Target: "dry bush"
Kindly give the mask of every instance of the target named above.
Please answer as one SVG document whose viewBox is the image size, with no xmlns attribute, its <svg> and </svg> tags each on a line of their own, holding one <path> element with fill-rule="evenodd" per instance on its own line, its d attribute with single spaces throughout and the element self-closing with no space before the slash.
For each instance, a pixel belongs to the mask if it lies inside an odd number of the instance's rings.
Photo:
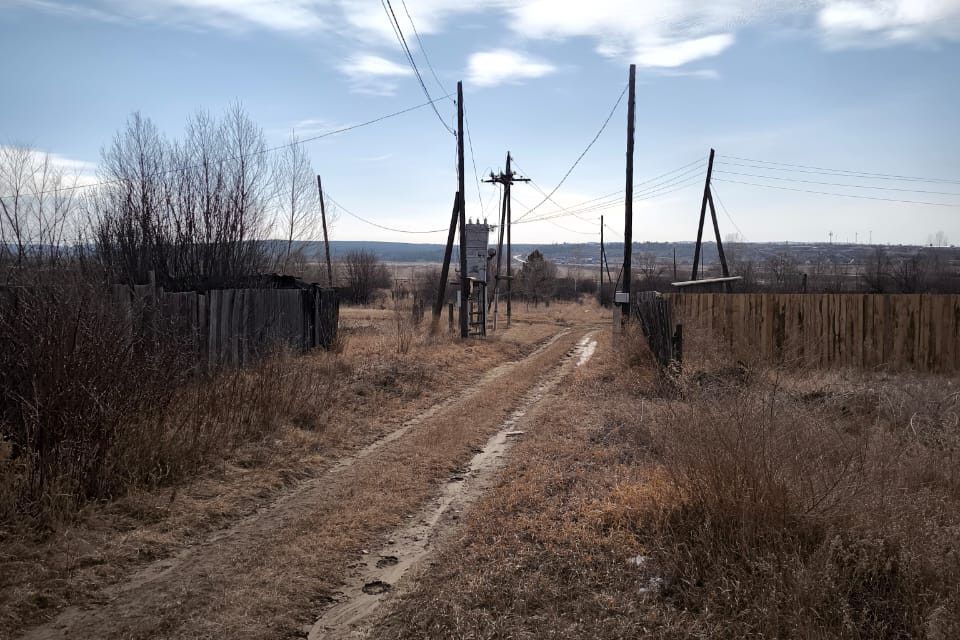
<svg viewBox="0 0 960 640">
<path fill-rule="evenodd" d="M 890 378 L 869 389 L 797 391 L 779 381 L 776 371 L 737 376 L 690 375 L 683 382 L 683 401 L 661 403 L 649 416 L 653 439 L 671 483 L 672 493 L 637 520 L 656 548 L 654 554 L 665 581 L 660 594 L 675 624 L 673 631 L 711 636 L 929 638 L 957 637 L 960 632 L 960 557 L 955 550 L 960 517 L 957 471 L 960 436 L 956 428 L 957 394 L 933 378 L 921 380 Z"/>
<path fill-rule="evenodd" d="M 317 356 L 309 366 L 282 352 L 253 368 L 204 374 L 196 371 L 193 345 L 184 344 L 158 325 L 151 331 L 133 331 L 130 321 L 102 288 L 75 282 L 68 287 L 20 289 L 0 309 L 0 481 L 0 524 L 12 523 L 28 516 L 40 525 L 68 517 L 87 501 L 115 498 L 132 486 L 154 486 L 180 479 L 237 444 L 263 436 L 285 419 L 311 426 L 333 397 L 337 363 L 333 356 Z"/>
</svg>

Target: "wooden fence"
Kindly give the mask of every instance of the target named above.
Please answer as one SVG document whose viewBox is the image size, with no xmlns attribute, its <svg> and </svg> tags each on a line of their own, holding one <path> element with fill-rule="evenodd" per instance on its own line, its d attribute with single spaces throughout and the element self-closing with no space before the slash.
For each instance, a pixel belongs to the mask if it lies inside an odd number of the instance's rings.
<svg viewBox="0 0 960 640">
<path fill-rule="evenodd" d="M 736 357 L 823 368 L 852 367 L 953 373 L 960 370 L 960 295 L 800 294 L 715 294 L 665 293 L 672 307 L 673 321 L 683 324 L 685 337 L 700 336 L 731 350 Z"/>
<path fill-rule="evenodd" d="M 132 288 L 118 285 L 113 288 L 115 299 L 125 310 L 132 328 L 154 330 L 168 338 L 177 339 L 196 351 L 198 363 L 209 368 L 224 366 L 241 366 L 280 346 L 286 346 L 301 352 L 317 347 L 329 348 L 336 339 L 339 313 L 339 301 L 335 290 L 313 286 L 307 288 L 285 289 L 266 288 L 218 290 L 203 292 L 166 292 L 151 285 L 139 285 Z"/>
</svg>

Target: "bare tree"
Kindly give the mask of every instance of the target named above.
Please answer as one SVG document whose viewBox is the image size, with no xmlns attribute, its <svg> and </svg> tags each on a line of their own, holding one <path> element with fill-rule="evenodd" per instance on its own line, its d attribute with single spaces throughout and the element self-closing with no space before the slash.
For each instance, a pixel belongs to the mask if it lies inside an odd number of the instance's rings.
<svg viewBox="0 0 960 640">
<path fill-rule="evenodd" d="M 885 250 L 881 247 L 877 247 L 875 251 L 867 260 L 864 265 L 861 273 L 861 277 L 868 293 L 888 293 L 891 287 L 890 282 L 891 278 L 890 273 L 892 267 L 891 262 Z"/>
<path fill-rule="evenodd" d="M 282 152 L 278 160 L 276 168 L 277 198 L 277 229 L 283 232 L 285 247 L 278 262 L 281 271 L 286 272 L 291 268 L 291 256 L 294 240 L 314 240 L 320 220 L 320 206 L 314 171 L 308 155 L 296 136 L 292 134 L 288 145 Z"/>
<path fill-rule="evenodd" d="M 527 258 L 518 276 L 520 290 L 528 302 L 532 301 L 536 307 L 541 301 L 548 301 L 554 294 L 557 283 L 557 268 L 555 264 L 547 260 L 539 250 L 534 250 Z"/>
<path fill-rule="evenodd" d="M 92 203 L 98 256 L 114 280 L 143 283 L 151 270 L 167 289 L 202 289 L 235 285 L 264 268 L 266 257 L 265 239 L 270 231 L 270 208 L 275 193 L 273 177 L 263 134 L 239 106 L 234 106 L 219 120 L 203 111 L 190 118 L 183 141 L 170 143 L 163 139 L 151 121 L 135 113 L 103 154 L 103 183 Z"/>
<path fill-rule="evenodd" d="M 41 154 L 23 145 L 0 146 L 0 237 L 0 263 L 19 269 L 27 266 L 46 267 L 58 262 L 68 248 L 68 234 L 74 222 L 76 200 L 75 189 L 77 177 L 56 164 L 50 154 Z M 13 275 L 10 269 L 6 274 L 7 280 Z"/>
<path fill-rule="evenodd" d="M 356 304 L 368 304 L 371 300 L 376 289 L 390 287 L 390 277 L 386 268 L 372 252 L 364 250 L 348 252 L 344 257 L 342 264 L 343 275 L 341 279 L 345 283 L 347 299 Z"/>
</svg>

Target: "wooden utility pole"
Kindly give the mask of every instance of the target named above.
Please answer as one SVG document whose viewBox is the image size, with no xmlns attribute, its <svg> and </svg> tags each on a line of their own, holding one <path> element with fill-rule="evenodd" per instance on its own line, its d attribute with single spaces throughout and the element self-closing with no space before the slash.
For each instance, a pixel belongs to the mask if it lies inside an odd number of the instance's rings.
<svg viewBox="0 0 960 640">
<path fill-rule="evenodd" d="M 623 319 L 629 319 L 630 309 L 630 302 L 632 251 L 633 194 L 634 143 L 635 115 L 635 83 L 636 65 L 631 63 L 629 73 L 628 106 L 626 169 L 626 186 L 625 209 L 623 279 L 623 290 L 626 294 L 627 299 L 623 307 Z"/>
<path fill-rule="evenodd" d="M 323 236 L 324 242 L 328 281 L 328 286 L 333 288 L 333 278 L 329 242 L 327 225 L 325 211 L 325 199 L 321 182 L 321 177 L 318 173 L 317 178 L 317 183 L 319 195 L 322 223 Z"/>
<path fill-rule="evenodd" d="M 719 257 L 722 269 L 722 273 L 724 277 L 729 277 L 729 273 L 722 241 L 719 229 L 717 216 L 712 195 L 712 190 L 708 189 L 708 203 L 710 207 L 712 220 Z M 730 292 L 730 282 L 726 283 L 727 292 Z"/>
<path fill-rule="evenodd" d="M 729 277 L 729 271 L 725 256 L 721 235 L 719 229 L 715 205 L 712 197 L 711 182 L 715 154 L 715 150 L 710 148 L 704 191 L 701 207 L 691 280 L 698 279 L 700 268 L 703 229 L 705 218 L 706 208 L 709 206 L 723 277 Z M 730 282 L 726 282 L 724 286 L 728 294 L 732 290 Z"/>
<path fill-rule="evenodd" d="M 448 235 L 441 272 L 438 292 L 433 309 L 433 316 L 431 329 L 434 333 L 438 327 L 446 296 L 446 287 L 449 274 L 449 268 L 452 255 L 452 251 L 453 243 L 459 220 L 459 192 L 455 194 L 452 212 Z"/>
<path fill-rule="evenodd" d="M 513 179 L 507 181 L 505 188 L 506 214 L 507 256 L 507 322 L 508 328 L 511 324 L 512 318 L 512 284 L 513 280 L 512 257 L 512 241 L 511 237 L 512 225 L 512 209 L 510 193 L 511 193 L 510 185 Z M 511 162 L 511 158 L 508 151 L 506 162 L 506 174 L 512 178 Z"/>
<path fill-rule="evenodd" d="M 503 184 L 503 198 L 501 218 L 501 227 L 498 246 L 498 256 L 494 295 L 501 279 L 500 272 L 501 263 L 500 256 L 502 250 L 504 231 L 506 232 L 507 244 L 507 253 L 506 258 L 507 266 L 507 321 L 510 325 L 512 310 L 512 262 L 511 221 L 512 210 L 511 201 L 511 185 L 516 182 L 530 182 L 529 178 L 518 177 L 511 169 L 511 155 L 508 150 L 506 158 L 505 171 L 496 175 L 492 174 L 483 182 Z"/>
<path fill-rule="evenodd" d="M 462 82 L 458 80 L 457 87 L 457 153 L 459 234 L 460 290 L 460 330 L 461 338 L 467 338 L 469 334 L 469 283 L 467 271 L 467 255 L 464 174 L 464 130 L 463 95 Z"/>
<path fill-rule="evenodd" d="M 599 282 L 598 299 L 602 300 L 603 286 L 604 249 L 604 218 L 601 214 L 600 223 L 600 273 Z"/>
<path fill-rule="evenodd" d="M 700 258 L 702 239 L 706 210 L 708 204 L 710 181 L 711 181 L 715 150 L 711 148 L 709 155 L 707 171 L 701 206 L 698 229 L 692 268 L 691 280 L 698 279 L 700 263 Z"/>
</svg>

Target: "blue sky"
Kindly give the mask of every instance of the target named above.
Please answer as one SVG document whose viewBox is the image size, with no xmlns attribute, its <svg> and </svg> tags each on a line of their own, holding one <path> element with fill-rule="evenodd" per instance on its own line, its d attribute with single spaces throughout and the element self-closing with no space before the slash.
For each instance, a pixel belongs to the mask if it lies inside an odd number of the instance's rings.
<svg viewBox="0 0 960 640">
<path fill-rule="evenodd" d="M 960 0 L 742 0 L 642 2 L 622 0 L 408 0 L 391 2 L 433 97 L 441 95 L 407 19 L 408 10 L 443 87 L 452 92 L 458 79 L 464 80 L 466 110 L 478 172 L 500 169 L 509 148 L 522 172 L 550 192 L 596 133 L 625 86 L 630 62 L 638 64 L 636 151 L 636 182 L 690 165 L 648 185 L 660 188 L 635 206 L 634 240 L 692 240 L 695 234 L 706 154 L 711 146 L 718 150 L 715 190 L 727 209 L 719 213 L 722 234 L 738 232 L 753 241 L 855 239 L 887 243 L 923 243 L 939 229 L 960 244 Z M 423 103 L 425 98 L 401 51 L 380 0 L 88 0 L 0 0 L 0 67 L 5 87 L 0 106 L 0 144 L 24 143 L 54 155 L 64 165 L 92 174 L 102 147 L 133 111 L 139 110 L 175 137 L 198 107 L 217 112 L 240 100 L 273 144 L 283 143 L 293 129 L 304 138 Z M 332 198 L 351 211 L 391 227 L 418 230 L 446 227 L 455 186 L 455 141 L 428 107 L 369 126 L 307 144 L 314 164 Z M 568 215 L 553 202 L 544 203 L 528 218 L 559 217 L 515 226 L 515 242 L 591 241 L 599 236 L 598 216 L 603 212 L 613 241 L 622 228 L 622 201 L 602 210 L 577 204 L 624 188 L 625 99 L 604 132 L 552 199 L 578 216 Z M 402 234 L 380 230 L 341 213 L 334 238 L 443 242 L 446 234 Z M 468 154 L 468 216 L 495 215 L 497 191 L 481 184 L 481 208 Z M 533 186 L 516 186 L 515 218 L 544 198 Z M 949 205 L 943 206 L 810 194 L 790 188 Z M 838 172 L 833 169 L 941 180 L 928 182 Z M 456 110 L 449 100 L 436 105 L 451 126 Z"/>
</svg>

